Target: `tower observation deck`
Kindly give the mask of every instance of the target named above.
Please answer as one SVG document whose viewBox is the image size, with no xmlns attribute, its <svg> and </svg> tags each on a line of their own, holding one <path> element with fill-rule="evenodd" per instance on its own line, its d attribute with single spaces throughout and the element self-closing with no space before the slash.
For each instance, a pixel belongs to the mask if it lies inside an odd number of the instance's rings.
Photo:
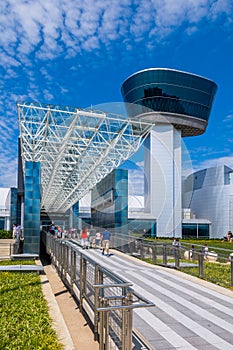
<svg viewBox="0 0 233 350">
<path fill-rule="evenodd" d="M 152 68 L 137 72 L 126 79 L 122 85 L 121 91 L 129 115 L 137 120 L 150 122 L 154 125 L 144 144 L 145 146 L 144 169 L 146 181 L 145 182 L 145 211 L 149 213 L 156 218 L 157 224 L 157 236 L 181 236 L 182 208 L 181 183 L 181 174 L 182 170 L 181 157 L 181 137 L 200 135 L 205 132 L 208 122 L 215 94 L 218 86 L 212 81 L 200 76 L 185 72 L 166 68 Z"/>
<path fill-rule="evenodd" d="M 125 80 L 122 86 L 121 90 L 124 100 L 127 104 L 127 110 L 129 115 L 139 119 L 151 121 L 155 123 L 168 123 L 173 125 L 177 130 L 181 130 L 182 136 L 193 136 L 202 134 L 206 129 L 215 94 L 218 86 L 212 81 L 200 76 L 189 73 L 171 69 L 159 68 L 152 68 L 137 72 Z"/>
</svg>

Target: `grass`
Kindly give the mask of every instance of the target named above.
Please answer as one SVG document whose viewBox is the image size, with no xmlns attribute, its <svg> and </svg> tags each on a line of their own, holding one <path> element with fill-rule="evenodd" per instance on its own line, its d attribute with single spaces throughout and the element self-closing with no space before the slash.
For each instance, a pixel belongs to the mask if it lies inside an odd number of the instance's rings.
<svg viewBox="0 0 233 350">
<path fill-rule="evenodd" d="M 231 286 L 231 266 L 229 263 L 229 255 L 233 250 L 233 243 L 220 240 L 210 240 L 184 239 L 180 239 L 181 247 L 187 247 L 187 251 L 194 244 L 197 252 L 206 244 L 208 245 L 209 251 L 214 250 L 218 255 L 218 262 L 214 263 L 210 262 L 204 262 L 204 275 L 202 278 L 208 281 L 224 287 L 233 290 L 233 286 Z M 194 276 L 199 277 L 199 272 L 198 267 L 190 267 L 180 268 L 179 270 L 183 272 Z M 148 239 L 145 241 L 170 244 L 172 241 L 172 239 L 166 239 L 158 238 L 156 239 Z M 148 262 L 153 263 L 151 258 L 142 259 Z M 156 260 L 158 264 L 162 264 L 162 258 Z M 172 260 L 168 258 L 168 262 L 174 262 L 174 259 Z M 191 261 L 192 263 L 196 263 L 198 266 L 198 261 Z M 187 262 L 187 260 L 180 260 L 180 262 Z M 163 254 L 160 250 L 160 256 Z"/>
<path fill-rule="evenodd" d="M 12 265 L 35 265 L 35 261 L 33 260 L 9 260 L 11 261 L 7 260 L 2 260 L 1 262 L 0 260 L 0 264 L 1 266 Z"/>
<path fill-rule="evenodd" d="M 205 245 L 206 244 L 208 245 L 209 249 L 209 250 L 213 250 L 217 252 L 218 254 L 229 256 L 230 251 L 233 252 L 233 242 L 227 242 L 220 240 L 180 240 L 181 244 L 187 245 L 191 245 L 193 244 L 200 247 Z"/>
<path fill-rule="evenodd" d="M 206 240 L 192 239 L 179 239 L 181 245 L 191 245 L 193 244 L 199 246 L 203 246 L 206 244 L 210 247 L 223 249 L 230 250 L 233 252 L 233 242 L 227 242 L 220 239 L 210 239 Z M 155 241 L 159 243 L 165 243 L 169 244 L 169 242 L 172 242 L 172 238 L 162 239 L 164 238 L 158 238 L 154 239 L 147 239 L 150 241 Z"/>
<path fill-rule="evenodd" d="M 0 349 L 11 350 L 16 350 L 20 349 L 29 350 L 61 350 L 62 346 L 59 342 L 55 331 L 52 327 L 52 322 L 49 315 L 47 304 L 42 291 L 40 278 L 36 273 L 12 272 L 0 272 L 0 307 L 1 311 L 0 326 L 1 331 L 0 344 Z M 34 261 L 1 261 L 0 265 L 23 264 L 34 264 Z"/>
<path fill-rule="evenodd" d="M 230 264 L 212 263 L 204 262 L 204 274 L 203 279 L 221 286 L 233 290 L 233 286 L 231 286 L 231 268 Z M 180 270 L 191 275 L 198 277 L 198 268 L 181 268 Z"/>
</svg>

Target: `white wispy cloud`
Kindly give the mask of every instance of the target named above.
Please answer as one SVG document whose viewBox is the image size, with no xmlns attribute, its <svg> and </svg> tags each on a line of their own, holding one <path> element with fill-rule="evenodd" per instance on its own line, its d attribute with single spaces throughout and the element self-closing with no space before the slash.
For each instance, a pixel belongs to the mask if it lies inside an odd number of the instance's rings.
<svg viewBox="0 0 233 350">
<path fill-rule="evenodd" d="M 17 160 L 14 156 L 15 148 L 17 149 L 17 144 L 18 140 L 16 138 L 15 142 L 15 145 L 12 141 L 12 149 L 5 149 L 4 145 L 5 145 L 7 141 L 5 138 L 0 140 L 0 144 L 1 154 L 0 159 L 1 163 L 0 172 L 0 181 L 1 187 L 15 187 L 17 183 L 17 178 L 16 178 L 18 163 L 17 165 Z"/>
<path fill-rule="evenodd" d="M 231 168 L 233 168 L 233 155 L 228 155 L 230 156 L 227 156 L 219 158 L 208 159 L 201 162 L 196 166 L 194 166 L 194 171 L 195 171 L 207 168 L 219 166 L 225 165 Z"/>
<path fill-rule="evenodd" d="M 17 157 L 17 148 L 18 126 L 16 106 L 16 101 L 35 100 L 51 101 L 57 97 L 57 93 L 64 94 L 69 92 L 68 88 L 62 84 L 62 81 L 54 81 L 54 71 L 58 70 L 61 76 L 64 74 L 62 66 L 56 67 L 57 59 L 61 58 L 64 64 L 75 58 L 75 62 L 70 63 L 70 71 L 74 73 L 77 79 L 77 73 L 83 66 L 92 64 L 98 68 L 98 62 L 104 63 L 107 56 L 118 61 L 121 54 L 122 63 L 127 61 L 129 52 L 133 54 L 141 44 L 145 55 L 160 42 L 181 28 L 187 35 L 191 35 L 200 29 L 200 25 L 213 22 L 224 16 L 225 27 L 232 25 L 233 0 L 133 0 L 113 0 L 109 1 L 101 0 L 85 0 L 78 2 L 74 0 L 19 0 L 6 0 L 1 2 L 0 9 L 0 48 L 1 74 L 0 89 L 1 93 L 0 108 L 0 132 L 1 136 L 0 149 L 0 164 L 12 164 L 7 177 L 0 176 L 0 184 L 9 184 L 10 173 L 14 171 Z M 82 79 L 73 82 L 78 86 L 82 86 Z M 11 138 L 12 142 L 6 142 Z M 89 55 L 87 60 L 85 54 Z"/>
<path fill-rule="evenodd" d="M 82 50 L 87 51 L 101 49 L 103 44 L 106 49 L 114 42 L 118 40 L 120 45 L 129 39 L 136 42 L 149 37 L 149 41 L 162 39 L 185 23 L 187 32 L 191 34 L 201 20 L 212 21 L 224 14 L 229 22 L 232 9 L 232 1 L 228 0 L 157 0 L 152 2 L 147 0 L 133 2 L 129 0 L 118 1 L 114 0 L 108 2 L 101 0 L 94 1 L 90 0 L 77 3 L 75 0 L 58 1 L 54 0 L 46 1 L 26 1 L 8 0 L 1 3 L 0 26 L 0 46 L 4 49 L 3 64 L 7 66 L 18 64 L 18 60 L 24 61 L 28 55 L 36 50 L 36 59 L 52 59 L 65 52 L 72 55 Z"/>
<path fill-rule="evenodd" d="M 230 124 L 233 120 L 233 113 L 231 113 L 227 115 L 223 120 L 224 123 L 229 123 L 230 121 Z"/>
</svg>

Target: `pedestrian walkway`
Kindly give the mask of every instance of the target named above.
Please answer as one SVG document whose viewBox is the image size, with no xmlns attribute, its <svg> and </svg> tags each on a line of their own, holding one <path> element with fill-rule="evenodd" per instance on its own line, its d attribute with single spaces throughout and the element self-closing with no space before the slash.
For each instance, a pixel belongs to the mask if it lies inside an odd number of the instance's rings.
<svg viewBox="0 0 233 350">
<path fill-rule="evenodd" d="M 64 346 L 64 350 L 99 350 L 99 343 L 94 340 L 94 335 L 87 323 L 69 292 L 59 277 L 55 269 L 52 265 L 44 265 L 44 269 L 46 274 L 45 276 L 41 276 L 42 280 L 43 291 L 48 304 L 54 327 L 60 340 Z"/>
<path fill-rule="evenodd" d="M 174 349 L 183 350 L 233 350 L 233 292 L 224 288 L 185 274 L 179 271 L 158 266 L 148 264 L 137 259 L 116 251 L 112 251 L 111 257 L 103 256 L 99 250 L 91 250 L 83 252 L 113 272 L 121 276 L 126 280 L 133 283 L 133 289 L 140 294 L 155 304 L 156 307 L 134 310 L 134 326 L 150 344 L 154 350 L 170 350 Z"/>
</svg>

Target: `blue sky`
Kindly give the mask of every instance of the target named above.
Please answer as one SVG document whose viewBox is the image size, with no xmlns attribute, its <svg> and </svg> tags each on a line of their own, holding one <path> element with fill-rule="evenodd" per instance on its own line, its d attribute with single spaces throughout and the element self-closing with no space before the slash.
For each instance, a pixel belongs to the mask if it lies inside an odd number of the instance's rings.
<svg viewBox="0 0 233 350">
<path fill-rule="evenodd" d="M 16 186 L 18 122 L 16 107 L 16 101 L 36 101 L 84 108 L 104 103 L 123 102 L 120 89 L 123 82 L 128 76 L 140 70 L 155 67 L 166 67 L 186 71 L 209 78 L 217 83 L 218 89 L 206 133 L 200 136 L 184 139 L 192 160 L 193 168 L 197 169 L 222 164 L 233 166 L 233 94 L 232 90 L 233 76 L 233 0 L 112 0 L 88 0 L 84 1 L 72 0 L 3 0 L 0 6 L 0 72 L 1 76 L 0 83 L 1 96 L 0 103 L 0 187 Z"/>
</svg>

